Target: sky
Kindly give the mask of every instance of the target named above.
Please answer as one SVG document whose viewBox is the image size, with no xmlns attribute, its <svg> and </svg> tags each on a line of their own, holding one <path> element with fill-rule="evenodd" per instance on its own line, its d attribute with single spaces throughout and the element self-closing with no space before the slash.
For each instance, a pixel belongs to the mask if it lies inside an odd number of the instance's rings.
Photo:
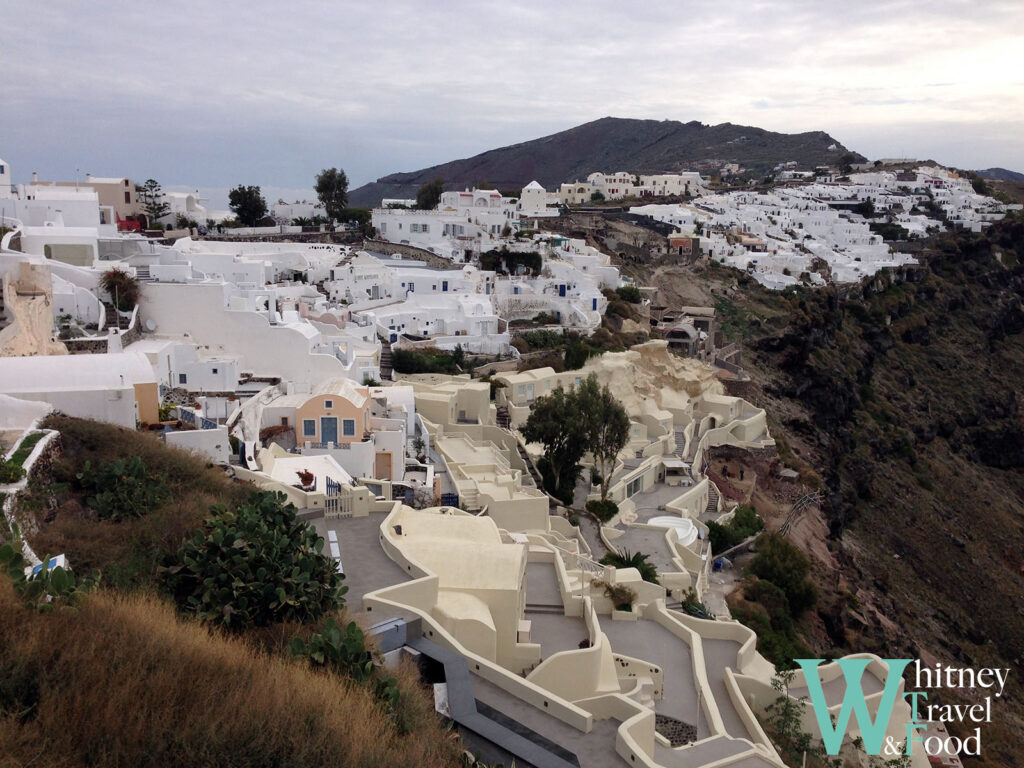
<svg viewBox="0 0 1024 768">
<path fill-rule="evenodd" d="M 1024 172 L 1024 2 L 774 1 L 518 2 L 288 0 L 142 2 L 61 0 L 0 0 L 0 156 L 10 163 L 16 183 L 28 181 L 35 170 L 47 180 L 73 180 L 76 174 L 158 180 L 168 189 L 200 189 L 215 207 L 226 207 L 226 190 L 239 184 L 260 184 L 269 201 L 310 197 L 313 178 L 324 167 L 345 169 L 353 188 L 394 171 L 410 171 L 549 134 L 604 116 L 745 124 L 783 132 L 823 131 L 870 158 L 911 156 L 963 168 L 1005 167 Z"/>
</svg>

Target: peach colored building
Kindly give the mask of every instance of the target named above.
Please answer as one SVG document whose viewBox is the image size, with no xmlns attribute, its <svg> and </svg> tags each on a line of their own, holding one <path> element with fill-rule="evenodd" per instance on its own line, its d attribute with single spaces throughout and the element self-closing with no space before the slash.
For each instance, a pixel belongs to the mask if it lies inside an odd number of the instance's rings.
<svg viewBox="0 0 1024 768">
<path fill-rule="evenodd" d="M 329 387 L 312 395 L 300 406 L 296 408 L 294 426 L 298 443 L 305 442 L 340 444 L 362 442 L 370 431 L 370 402 L 366 388 L 357 386 L 349 379 L 338 379 L 331 382 Z"/>
</svg>

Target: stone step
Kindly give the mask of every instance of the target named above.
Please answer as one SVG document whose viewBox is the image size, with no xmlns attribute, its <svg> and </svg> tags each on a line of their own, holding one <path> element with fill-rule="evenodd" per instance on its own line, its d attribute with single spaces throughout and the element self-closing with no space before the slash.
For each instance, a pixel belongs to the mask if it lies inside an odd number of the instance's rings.
<svg viewBox="0 0 1024 768">
<path fill-rule="evenodd" d="M 564 615 L 564 608 L 562 605 L 544 604 L 536 604 L 526 603 L 524 613 L 529 614 L 539 614 Z"/>
</svg>

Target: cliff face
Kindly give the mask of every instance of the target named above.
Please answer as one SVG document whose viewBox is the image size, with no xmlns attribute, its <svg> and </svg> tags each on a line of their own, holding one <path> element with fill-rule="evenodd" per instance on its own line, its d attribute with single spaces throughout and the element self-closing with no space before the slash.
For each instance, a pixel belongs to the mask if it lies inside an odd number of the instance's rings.
<svg viewBox="0 0 1024 768">
<path fill-rule="evenodd" d="M 790 297 L 765 298 L 757 286 L 741 284 L 735 303 L 741 309 L 746 301 L 788 303 L 785 314 L 749 327 L 743 342 L 750 351 L 745 361 L 761 388 L 759 403 L 775 415 L 793 462 L 819 474 L 827 491 L 826 515 L 831 565 L 819 569 L 818 580 L 825 596 L 805 630 L 809 644 L 821 653 L 872 651 L 891 658 L 933 658 L 960 666 L 999 666 L 1018 672 L 1024 659 L 1024 428 L 1020 407 L 1024 362 L 1024 222 L 1002 222 L 983 235 L 947 235 L 931 245 L 920 267 L 878 276 L 850 290 L 829 289 Z M 984 765 L 1024 765 L 1024 751 L 1014 735 L 1024 730 L 1019 678 L 999 705 L 996 724 L 986 727 Z"/>
<path fill-rule="evenodd" d="M 803 167 L 839 162 L 849 151 L 826 133 L 820 131 L 797 134 L 781 134 L 753 127 L 728 124 L 710 126 L 695 122 L 641 120 L 606 117 L 542 138 L 492 150 L 479 155 L 412 172 L 391 174 L 350 192 L 352 206 L 376 206 L 383 197 L 412 198 L 421 185 L 439 177 L 445 180 L 447 189 L 486 183 L 500 189 L 520 189 L 534 179 L 550 190 L 567 181 L 581 180 L 594 171 L 648 173 L 677 171 L 705 161 L 719 165 L 732 161 L 762 173 L 780 162 L 796 161 Z M 859 154 L 851 153 L 856 163 L 865 160 Z"/>
</svg>

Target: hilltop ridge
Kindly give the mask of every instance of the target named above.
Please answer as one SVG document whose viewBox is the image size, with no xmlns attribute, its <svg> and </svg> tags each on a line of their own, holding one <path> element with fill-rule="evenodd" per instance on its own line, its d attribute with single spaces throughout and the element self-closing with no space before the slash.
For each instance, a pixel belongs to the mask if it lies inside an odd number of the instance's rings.
<svg viewBox="0 0 1024 768">
<path fill-rule="evenodd" d="M 410 198 L 422 184 L 441 176 L 449 187 L 487 183 L 501 189 L 518 189 L 535 179 L 549 190 L 564 182 L 582 178 L 595 171 L 613 172 L 623 170 L 637 173 L 670 172 L 704 165 L 713 169 L 731 161 L 761 173 L 781 162 L 794 160 L 803 167 L 835 162 L 848 153 L 859 163 L 865 160 L 822 130 L 789 135 L 730 123 L 709 126 L 696 121 L 650 120 L 604 117 L 551 135 L 490 150 L 468 158 L 456 160 L 415 171 L 390 174 L 350 192 L 350 203 L 355 206 L 376 206 L 383 197 Z"/>
</svg>

